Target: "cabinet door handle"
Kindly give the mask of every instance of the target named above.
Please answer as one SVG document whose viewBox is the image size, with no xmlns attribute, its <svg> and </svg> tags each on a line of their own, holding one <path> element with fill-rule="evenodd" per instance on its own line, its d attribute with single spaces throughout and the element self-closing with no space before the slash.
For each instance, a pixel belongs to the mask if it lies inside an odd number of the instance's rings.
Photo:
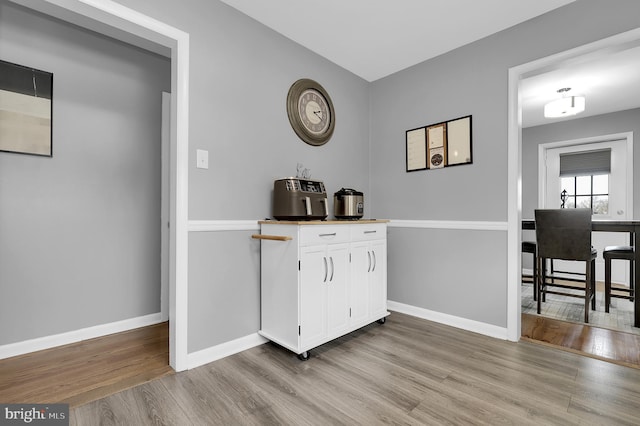
<svg viewBox="0 0 640 426">
<path fill-rule="evenodd" d="M 319 234 L 320 237 L 324 237 L 335 236 L 338 234 L 335 232 L 333 233 L 329 233 Z"/>
<path fill-rule="evenodd" d="M 372 261 L 371 256 L 371 252 L 369 251 L 367 251 L 368 259 L 368 268 L 367 272 L 370 272 L 371 270 L 371 266 L 372 264 L 371 259 Z"/>
<path fill-rule="evenodd" d="M 334 274 L 334 269 L 335 271 L 333 259 L 334 258 L 330 257 L 331 269 L 331 275 L 329 279 L 329 282 L 332 282 Z"/>
<path fill-rule="evenodd" d="M 323 281 L 324 282 L 328 281 L 327 280 L 328 274 L 328 269 L 327 258 L 325 257 L 323 257 L 325 271 L 325 275 Z"/>
<path fill-rule="evenodd" d="M 364 235 L 365 234 L 377 233 L 377 230 L 367 230 L 369 231 L 364 231 Z"/>
<path fill-rule="evenodd" d="M 373 266 L 371 270 L 371 272 L 375 271 L 377 265 L 377 261 L 375 253 L 375 251 L 372 251 L 373 262 Z"/>
</svg>

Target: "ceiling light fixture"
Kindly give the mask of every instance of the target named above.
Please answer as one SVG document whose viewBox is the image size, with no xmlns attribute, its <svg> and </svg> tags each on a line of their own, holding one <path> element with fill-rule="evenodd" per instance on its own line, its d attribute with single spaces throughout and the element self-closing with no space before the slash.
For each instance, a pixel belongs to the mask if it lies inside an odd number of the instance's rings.
<svg viewBox="0 0 640 426">
<path fill-rule="evenodd" d="M 568 96 L 567 94 L 572 88 L 562 88 L 557 91 L 562 97 L 546 104 L 544 108 L 544 118 L 554 118 L 570 116 L 578 114 L 584 111 L 586 100 L 584 96 Z"/>
</svg>

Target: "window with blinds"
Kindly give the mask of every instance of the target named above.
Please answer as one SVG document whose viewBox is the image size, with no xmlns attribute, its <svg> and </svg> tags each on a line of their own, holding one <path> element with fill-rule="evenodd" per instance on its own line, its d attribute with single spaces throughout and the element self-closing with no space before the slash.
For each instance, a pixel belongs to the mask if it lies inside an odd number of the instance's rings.
<svg viewBox="0 0 640 426">
<path fill-rule="evenodd" d="M 609 174 L 611 170 L 611 148 L 601 150 L 572 153 L 560 154 L 560 176 L 583 176 L 603 174 Z"/>
<path fill-rule="evenodd" d="M 561 200 L 564 208 L 591 208 L 594 215 L 607 215 L 609 207 L 609 175 L 611 171 L 611 148 L 602 150 L 562 154 L 560 156 Z"/>
</svg>

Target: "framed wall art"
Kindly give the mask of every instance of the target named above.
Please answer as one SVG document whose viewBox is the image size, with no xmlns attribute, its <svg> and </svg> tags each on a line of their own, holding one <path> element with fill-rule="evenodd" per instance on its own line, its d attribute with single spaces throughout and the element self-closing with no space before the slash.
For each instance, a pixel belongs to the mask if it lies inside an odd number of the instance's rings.
<svg viewBox="0 0 640 426">
<path fill-rule="evenodd" d="M 412 171 L 423 170 L 427 168 L 426 134 L 426 129 L 423 127 L 406 131 L 406 172 Z"/>
<path fill-rule="evenodd" d="M 429 169 L 441 169 L 447 167 L 472 163 L 472 116 L 470 115 L 443 122 L 429 125 L 406 131 L 406 172 Z"/>
<path fill-rule="evenodd" d="M 0 61 L 0 151 L 52 157 L 52 102 L 53 74 L 32 68 L 3 61 Z"/>
<path fill-rule="evenodd" d="M 428 165 L 429 169 L 442 168 L 446 165 L 446 150 L 447 128 L 445 123 L 427 126 Z"/>
<path fill-rule="evenodd" d="M 464 117 L 447 122 L 447 165 L 451 166 L 452 165 L 467 164 L 472 162 L 471 155 L 471 116 Z"/>
</svg>

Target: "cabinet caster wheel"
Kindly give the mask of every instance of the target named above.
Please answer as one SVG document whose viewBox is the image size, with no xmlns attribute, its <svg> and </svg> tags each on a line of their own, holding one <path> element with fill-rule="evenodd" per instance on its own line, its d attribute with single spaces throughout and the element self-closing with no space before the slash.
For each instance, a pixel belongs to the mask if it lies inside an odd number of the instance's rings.
<svg viewBox="0 0 640 426">
<path fill-rule="evenodd" d="M 376 321 L 380 324 L 385 324 L 386 322 L 386 317 L 384 317 L 379 319 Z"/>
<path fill-rule="evenodd" d="M 306 361 L 309 359 L 310 355 L 310 351 L 305 351 L 302 353 L 297 355 L 298 359 L 302 361 Z"/>
</svg>

